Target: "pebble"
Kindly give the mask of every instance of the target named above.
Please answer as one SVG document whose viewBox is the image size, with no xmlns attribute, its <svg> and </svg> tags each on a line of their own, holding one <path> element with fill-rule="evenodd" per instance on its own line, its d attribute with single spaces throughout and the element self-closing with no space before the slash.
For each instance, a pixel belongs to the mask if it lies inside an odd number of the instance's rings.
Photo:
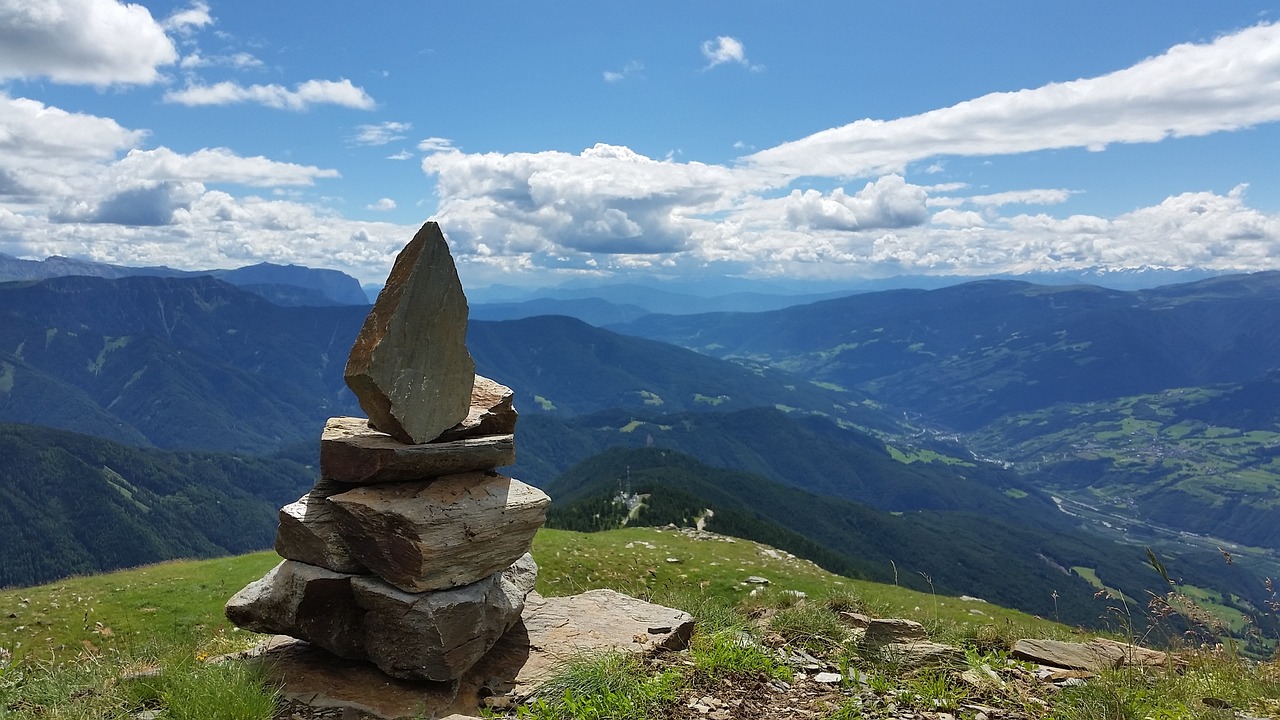
<svg viewBox="0 0 1280 720">
<path fill-rule="evenodd" d="M 818 683 L 829 684 L 838 683 L 842 681 L 843 677 L 842 674 L 830 672 L 819 672 L 813 678 L 814 682 Z"/>
</svg>

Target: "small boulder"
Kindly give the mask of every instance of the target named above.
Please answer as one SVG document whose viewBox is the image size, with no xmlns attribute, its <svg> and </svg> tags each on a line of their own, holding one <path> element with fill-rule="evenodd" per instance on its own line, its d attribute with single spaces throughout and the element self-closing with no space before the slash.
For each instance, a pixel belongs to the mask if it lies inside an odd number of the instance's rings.
<svg viewBox="0 0 1280 720">
<path fill-rule="evenodd" d="M 923 640 L 927 635 L 923 625 L 913 620 L 901 619 L 874 618 L 869 620 L 865 628 L 865 634 L 862 641 L 864 645 L 873 646 L 878 646 L 890 643 L 902 643 Z"/>
<path fill-rule="evenodd" d="M 427 222 L 398 255 L 385 286 L 366 319 L 349 356 L 344 377 L 374 427 L 405 443 L 428 443 L 467 418 L 474 381 L 474 362 L 465 346 L 468 305 L 447 243 L 436 222 Z"/>
</svg>

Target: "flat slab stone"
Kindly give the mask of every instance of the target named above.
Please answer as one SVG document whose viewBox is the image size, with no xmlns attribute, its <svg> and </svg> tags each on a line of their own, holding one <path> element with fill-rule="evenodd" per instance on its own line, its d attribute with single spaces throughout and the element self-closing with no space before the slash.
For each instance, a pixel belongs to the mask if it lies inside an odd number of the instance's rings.
<svg viewBox="0 0 1280 720">
<path fill-rule="evenodd" d="M 226 605 L 226 615 L 235 625 L 257 632 L 287 635 L 308 641 L 343 659 L 370 661 L 387 675 L 404 679 L 451 681 L 463 676 L 520 618 L 525 599 L 536 583 L 537 566 L 527 553 L 506 569 L 472 584 L 448 590 L 417 594 L 404 593 L 371 576 L 343 574 L 287 560 L 235 595 Z"/>
<path fill-rule="evenodd" d="M 407 593 L 454 587 L 474 582 L 509 565 L 530 549 L 535 532 L 543 525 L 550 499 L 540 490 L 519 481 L 494 473 L 477 472 L 446 476 L 429 481 L 358 486 L 346 492 L 329 497 L 340 532 L 356 559 L 384 580 Z"/>
<path fill-rule="evenodd" d="M 475 366 L 465 344 L 468 307 L 447 242 L 436 223 L 428 221 L 398 255 L 385 286 L 366 319 L 350 353 L 343 376 L 373 425 L 404 443 L 426 443 L 468 418 Z"/>
<path fill-rule="evenodd" d="M 1053 640 L 1025 639 L 1016 642 L 1012 651 L 1014 657 L 1048 666 L 1069 669 L 1097 671 L 1127 666 L 1163 666 L 1169 659 L 1166 653 L 1102 638 L 1096 638 L 1088 642 L 1080 643 Z"/>
<path fill-rule="evenodd" d="M 643 654 L 656 648 L 684 649 L 692 632 L 692 618 L 685 613 L 606 590 L 599 590 L 564 598 L 543 598 L 534 593 L 528 595 L 522 622 L 517 622 L 477 664 L 454 684 L 401 680 L 386 676 L 368 663 L 344 660 L 304 642 L 282 637 L 272 638 L 250 654 L 265 662 L 271 678 L 280 683 L 285 709 L 307 719 L 329 711 L 354 720 L 408 720 L 412 718 L 443 718 L 453 713 L 466 717 L 479 717 L 480 696 L 509 693 L 521 699 L 533 693 L 558 661 L 584 650 L 607 648 Z"/>
<path fill-rule="evenodd" d="M 865 634 L 862 641 L 864 645 L 875 646 L 891 643 L 902 643 L 926 639 L 926 630 L 922 624 L 913 620 L 893 618 L 870 618 L 865 626 Z"/>
<path fill-rule="evenodd" d="M 275 543 L 275 551 L 284 558 L 342 573 L 366 574 L 370 571 L 352 555 L 350 548 L 339 533 L 332 506 L 325 498 L 334 491 L 330 487 L 335 484 L 321 479 L 318 490 L 313 490 L 295 502 L 281 508 Z"/>
<path fill-rule="evenodd" d="M 366 418 L 337 417 L 327 420 L 321 439 L 320 465 L 322 478 L 343 483 L 364 484 L 418 480 L 473 471 L 488 470 L 515 464 L 514 437 L 512 433 L 421 444 L 407 444 L 370 427 Z"/>
</svg>

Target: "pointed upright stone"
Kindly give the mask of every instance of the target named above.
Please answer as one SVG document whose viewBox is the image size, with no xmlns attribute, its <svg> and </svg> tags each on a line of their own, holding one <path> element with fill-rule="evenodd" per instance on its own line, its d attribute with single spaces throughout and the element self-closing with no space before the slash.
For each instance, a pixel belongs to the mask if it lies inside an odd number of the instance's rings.
<svg viewBox="0 0 1280 720">
<path fill-rule="evenodd" d="M 470 410 L 475 365 L 465 345 L 468 307 L 449 248 L 436 222 L 428 222 L 399 254 L 385 286 L 365 322 L 352 349 L 344 376 L 373 426 L 405 443 L 427 443 L 465 420 Z"/>
</svg>

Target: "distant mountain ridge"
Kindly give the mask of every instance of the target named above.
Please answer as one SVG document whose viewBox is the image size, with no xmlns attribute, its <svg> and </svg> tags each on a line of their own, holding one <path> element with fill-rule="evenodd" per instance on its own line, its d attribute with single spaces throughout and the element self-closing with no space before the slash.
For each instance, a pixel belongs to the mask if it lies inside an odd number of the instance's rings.
<svg viewBox="0 0 1280 720">
<path fill-rule="evenodd" d="M 178 277 L 210 276 L 241 287 L 281 305 L 366 305 L 369 301 L 357 279 L 339 271 L 291 265 L 279 265 L 266 262 L 234 269 L 219 269 L 203 271 L 184 271 L 162 266 L 132 267 L 54 256 L 41 261 L 24 260 L 0 253 L 0 282 L 18 280 L 38 280 L 56 277 L 85 276 L 112 279 L 135 276 Z"/>
</svg>

